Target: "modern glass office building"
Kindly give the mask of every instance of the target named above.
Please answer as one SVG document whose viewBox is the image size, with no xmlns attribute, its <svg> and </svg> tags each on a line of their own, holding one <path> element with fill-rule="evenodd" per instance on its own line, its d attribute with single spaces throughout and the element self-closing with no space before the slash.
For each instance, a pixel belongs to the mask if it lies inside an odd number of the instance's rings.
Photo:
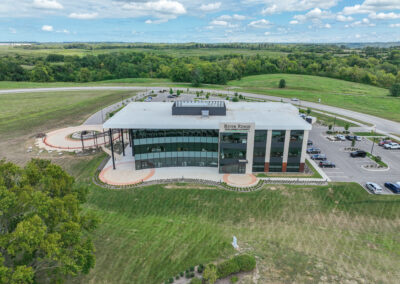
<svg viewBox="0 0 400 284">
<path fill-rule="evenodd" d="M 194 102 L 178 101 L 174 103 L 166 102 L 135 102 L 128 105 L 105 123 L 104 128 L 111 130 L 119 129 L 129 141 L 122 141 L 125 156 L 125 146 L 130 148 L 129 154 L 133 156 L 136 170 L 165 167 L 214 167 L 221 173 L 283 172 L 302 172 L 304 168 L 308 134 L 311 129 L 311 125 L 299 117 L 298 109 L 290 104 L 278 103 L 248 102 L 238 103 L 219 101 L 204 101 Z M 114 150 L 111 146 L 114 167 Z"/>
</svg>

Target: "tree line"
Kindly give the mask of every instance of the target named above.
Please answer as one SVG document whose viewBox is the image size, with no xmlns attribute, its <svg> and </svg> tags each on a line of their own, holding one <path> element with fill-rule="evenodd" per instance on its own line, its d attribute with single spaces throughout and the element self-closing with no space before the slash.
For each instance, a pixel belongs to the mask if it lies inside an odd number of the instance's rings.
<svg viewBox="0 0 400 284">
<path fill-rule="evenodd" d="M 85 82 L 127 78 L 168 78 L 175 82 L 190 82 L 194 85 L 199 85 L 203 83 L 214 84 L 225 84 L 230 80 L 239 80 L 244 76 L 252 75 L 280 73 L 317 75 L 373 85 L 388 88 L 400 81 L 400 50 L 392 49 L 384 54 L 381 48 L 368 48 L 364 54 L 350 54 L 339 56 L 329 52 L 323 53 L 297 51 L 278 57 L 272 57 L 265 55 L 253 55 L 249 56 L 232 54 L 222 55 L 179 57 L 155 54 L 151 52 L 119 52 L 95 55 L 77 56 L 66 56 L 58 54 L 50 54 L 45 57 L 33 57 L 9 56 L 0 58 L 0 81 L 65 82 Z"/>
</svg>

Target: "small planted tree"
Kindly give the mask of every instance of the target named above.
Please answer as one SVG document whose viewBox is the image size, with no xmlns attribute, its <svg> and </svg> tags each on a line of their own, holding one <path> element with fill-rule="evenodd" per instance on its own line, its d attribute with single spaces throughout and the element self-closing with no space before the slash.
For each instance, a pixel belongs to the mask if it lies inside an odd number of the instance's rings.
<svg viewBox="0 0 400 284">
<path fill-rule="evenodd" d="M 331 131 L 333 126 L 332 125 L 331 123 L 329 126 L 328 124 L 328 128 L 330 132 Z"/>
<path fill-rule="evenodd" d="M 346 132 L 347 131 L 348 131 L 350 126 L 348 125 L 350 124 L 346 124 L 344 127 Z"/>
<path fill-rule="evenodd" d="M 356 140 L 353 139 L 351 145 L 351 147 L 355 147 L 356 143 Z"/>
<path fill-rule="evenodd" d="M 311 109 L 309 108 L 308 107 L 306 113 L 307 111 L 307 115 L 310 115 L 311 113 Z"/>
<path fill-rule="evenodd" d="M 217 271 L 216 266 L 212 264 L 208 264 L 205 268 L 204 272 L 203 273 L 203 279 L 207 281 L 208 284 L 213 284 L 216 282 L 217 278 Z"/>
<path fill-rule="evenodd" d="M 400 83 L 395 83 L 395 85 L 394 83 L 390 89 L 390 95 L 394 97 L 400 97 Z"/>
<path fill-rule="evenodd" d="M 279 82 L 279 88 L 285 88 L 286 87 L 286 83 L 285 79 L 281 79 Z"/>
<path fill-rule="evenodd" d="M 173 92 L 172 88 L 170 88 L 169 92 L 172 96 Z"/>
</svg>

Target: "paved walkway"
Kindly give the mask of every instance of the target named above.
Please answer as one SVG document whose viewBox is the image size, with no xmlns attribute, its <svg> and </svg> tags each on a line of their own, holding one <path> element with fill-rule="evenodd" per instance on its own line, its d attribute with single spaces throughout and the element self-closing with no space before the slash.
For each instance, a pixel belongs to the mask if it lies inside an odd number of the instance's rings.
<svg viewBox="0 0 400 284">
<path fill-rule="evenodd" d="M 96 131 L 103 132 L 102 125 L 81 125 L 79 126 L 69 127 L 52 131 L 46 134 L 46 137 L 42 138 L 38 138 L 36 141 L 36 145 L 40 148 L 48 150 L 59 150 L 71 152 L 78 151 L 82 151 L 82 141 L 78 139 L 72 139 L 71 136 L 73 133 L 78 132 L 85 130 L 91 130 Z M 109 142 L 108 137 L 96 139 L 85 139 L 83 144 L 85 148 L 92 148 L 97 146 L 101 146 Z M 118 134 L 114 134 L 114 140 L 118 138 Z"/>
</svg>

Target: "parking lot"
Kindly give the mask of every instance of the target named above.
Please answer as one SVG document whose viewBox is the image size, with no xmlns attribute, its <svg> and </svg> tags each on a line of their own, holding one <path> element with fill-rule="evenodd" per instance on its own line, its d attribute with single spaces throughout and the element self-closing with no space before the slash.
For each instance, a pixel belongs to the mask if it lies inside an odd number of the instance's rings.
<svg viewBox="0 0 400 284">
<path fill-rule="evenodd" d="M 383 189 L 383 193 L 387 194 L 391 194 L 393 193 L 383 186 L 385 182 L 400 182 L 400 150 L 387 150 L 375 144 L 373 152 L 374 156 L 380 156 L 385 163 L 389 166 L 389 169 L 383 170 L 368 170 L 361 167 L 364 165 L 375 163 L 367 157 L 365 158 L 354 158 L 350 157 L 350 153 L 344 151 L 344 148 L 351 146 L 351 141 L 329 141 L 326 137 L 326 133 L 327 127 L 323 127 L 316 125 L 314 125 L 309 138 L 314 144 L 313 146 L 321 149 L 321 153 L 327 156 L 328 161 L 334 162 L 337 168 L 324 168 L 323 170 L 333 181 L 346 182 L 357 182 L 364 186 L 366 182 L 374 182 L 380 185 Z M 357 141 L 355 147 L 368 152 L 371 152 L 372 142 L 366 138 L 363 138 L 362 141 Z"/>
</svg>

